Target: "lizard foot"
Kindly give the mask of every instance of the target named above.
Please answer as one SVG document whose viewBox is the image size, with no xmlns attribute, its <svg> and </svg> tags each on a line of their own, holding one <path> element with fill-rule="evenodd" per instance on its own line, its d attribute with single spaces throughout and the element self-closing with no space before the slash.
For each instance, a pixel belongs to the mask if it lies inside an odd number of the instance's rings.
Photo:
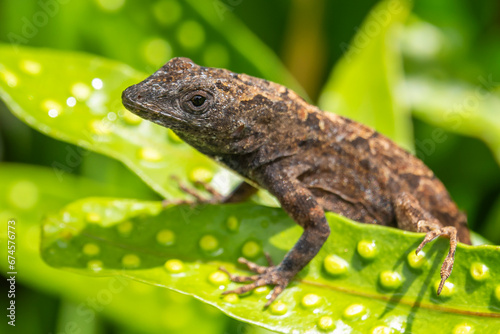
<svg viewBox="0 0 500 334">
<path fill-rule="evenodd" d="M 450 240 L 450 249 L 447 256 L 444 261 L 442 265 L 440 273 L 441 279 L 437 292 L 437 296 L 440 294 L 444 286 L 446 280 L 450 275 L 452 271 L 454 262 L 454 257 L 456 249 L 457 243 L 457 231 L 455 227 L 449 226 L 445 226 L 447 227 L 437 228 L 432 230 L 427 233 L 424 239 L 417 249 L 415 254 L 418 254 L 426 244 L 440 236 L 447 236 Z"/>
<path fill-rule="evenodd" d="M 272 265 L 270 258 L 266 253 L 266 259 L 271 263 L 269 267 L 258 265 L 243 258 L 239 258 L 238 262 L 246 265 L 249 269 L 258 274 L 250 276 L 235 275 L 227 271 L 225 268 L 221 267 L 219 269 L 227 273 L 233 282 L 253 282 L 233 290 L 224 291 L 222 294 L 224 295 L 232 293 L 241 294 L 248 292 L 260 286 L 269 285 L 275 285 L 265 305 L 265 308 L 269 306 L 287 286 L 293 276 L 279 267 Z"/>
<path fill-rule="evenodd" d="M 212 197 L 208 198 L 205 198 L 201 196 L 194 190 L 190 188 L 183 184 L 177 176 L 172 176 L 172 179 L 177 182 L 179 189 L 192 196 L 195 200 L 163 200 L 162 202 L 163 206 L 165 206 L 173 204 L 177 205 L 182 204 L 188 204 L 192 205 L 201 204 L 215 204 L 220 203 L 224 200 L 224 196 L 218 192 L 212 187 L 207 183 L 199 181 L 195 181 L 195 185 L 200 186 L 206 191 L 211 194 Z"/>
</svg>

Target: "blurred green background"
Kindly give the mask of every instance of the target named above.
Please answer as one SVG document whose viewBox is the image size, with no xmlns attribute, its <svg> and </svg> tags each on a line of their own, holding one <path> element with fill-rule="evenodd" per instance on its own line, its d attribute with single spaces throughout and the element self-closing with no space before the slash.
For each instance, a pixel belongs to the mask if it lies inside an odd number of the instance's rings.
<svg viewBox="0 0 500 334">
<path fill-rule="evenodd" d="M 143 72 L 151 73 L 172 57 L 185 56 L 204 66 L 222 67 L 279 82 L 295 89 L 315 104 L 328 105 L 328 87 L 334 67 L 346 53 L 353 38 L 376 3 L 371 1 L 241 0 L 168 0 L 146 1 L 118 0 L 0 0 L 0 42 L 5 43 L 86 52 L 121 61 Z M 406 102 L 411 114 L 407 116 L 415 141 L 415 152 L 445 184 L 458 204 L 468 215 L 471 228 L 496 244 L 500 243 L 500 61 L 500 5 L 499 1 L 446 0 L 438 1 L 422 0 L 414 3 L 412 13 L 398 33 L 397 55 L 405 76 L 393 93 Z M 218 311 L 191 298 L 138 283 L 131 283 L 127 293 L 118 293 L 112 302 L 89 314 L 80 307 L 105 289 L 110 280 L 82 277 L 50 268 L 37 257 L 37 244 L 30 249 L 18 252 L 18 261 L 32 267 L 29 273 L 18 277 L 18 327 L 6 328 L 5 320 L 0 325 L 1 332 L 38 333 L 74 333 L 67 325 L 76 322 L 80 333 L 251 333 L 264 331 L 228 318 Z M 19 172 L 19 168 L 6 167 L 6 162 L 51 167 L 54 161 L 63 161 L 68 155 L 68 145 L 37 132 L 13 116 L 0 100 L 0 154 L 5 180 Z M 120 163 L 95 153 L 81 154 L 82 162 L 70 172 L 91 179 L 100 195 L 156 199 L 161 198 Z M 66 198 L 39 212 L 21 213 L 33 222 L 70 201 Z M 360 86 L 376 75 L 376 68 L 369 67 L 356 78 Z M 466 96 L 480 88 L 483 95 L 472 100 Z M 1 291 L 7 291 L 6 279 L 1 280 Z M 0 215 L 4 224 L 5 213 Z"/>
</svg>

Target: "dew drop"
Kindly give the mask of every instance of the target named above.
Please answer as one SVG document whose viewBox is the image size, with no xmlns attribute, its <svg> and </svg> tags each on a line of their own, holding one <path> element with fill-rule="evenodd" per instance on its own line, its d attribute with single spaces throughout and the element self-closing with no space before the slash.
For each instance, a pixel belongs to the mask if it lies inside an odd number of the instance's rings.
<svg viewBox="0 0 500 334">
<path fill-rule="evenodd" d="M 407 258 L 407 261 L 410 267 L 414 269 L 420 269 L 424 267 L 427 263 L 427 260 L 425 256 L 425 252 L 421 251 L 417 254 L 416 255 L 414 251 L 412 251 L 408 254 Z"/>
<path fill-rule="evenodd" d="M 76 105 L 76 101 L 77 102 L 75 97 L 68 97 L 66 101 L 67 106 L 72 107 L 74 107 Z"/>
<path fill-rule="evenodd" d="M 489 269 L 485 264 L 476 262 L 471 265 L 470 269 L 470 273 L 473 279 L 477 281 L 482 281 L 488 278 L 490 275 Z"/>
<path fill-rule="evenodd" d="M 53 118 L 58 117 L 62 110 L 62 106 L 57 102 L 53 100 L 44 100 L 42 103 L 42 108 L 46 110 L 47 110 L 49 117 Z"/>
<path fill-rule="evenodd" d="M 12 206 L 24 210 L 28 210 L 33 208 L 38 203 L 39 199 L 39 190 L 36 184 L 30 181 L 26 180 L 21 180 L 12 184 L 8 192 L 8 200 Z"/>
<path fill-rule="evenodd" d="M 212 235 L 205 235 L 200 239 L 199 244 L 200 248 L 204 251 L 208 252 L 215 251 L 219 246 L 219 242 L 217 238 Z"/>
<path fill-rule="evenodd" d="M 124 267 L 129 268 L 135 268 L 139 267 L 140 263 L 140 259 L 137 255 L 133 254 L 126 254 L 122 259 L 122 263 Z"/>
<path fill-rule="evenodd" d="M 223 298 L 224 301 L 228 303 L 234 304 L 239 302 L 239 296 L 235 293 L 230 293 L 232 294 L 225 295 Z"/>
<path fill-rule="evenodd" d="M 139 150 L 139 158 L 150 162 L 158 162 L 162 160 L 162 156 L 160 152 L 157 150 L 153 148 L 149 147 L 144 147 Z"/>
<path fill-rule="evenodd" d="M 93 243 L 88 243 L 84 245 L 82 250 L 85 255 L 90 256 L 94 256 L 98 254 L 99 254 L 100 250 L 99 246 Z"/>
<path fill-rule="evenodd" d="M 473 327 L 470 325 L 465 323 L 463 324 L 462 324 L 455 326 L 452 333 L 455 334 L 466 334 L 473 333 L 474 331 Z"/>
<path fill-rule="evenodd" d="M 318 319 L 318 326 L 322 331 L 332 330 L 336 328 L 333 318 L 329 316 L 323 316 Z"/>
<path fill-rule="evenodd" d="M 306 308 L 311 308 L 320 304 L 321 300 L 321 297 L 315 294 L 311 293 L 303 296 L 303 297 L 301 300 L 301 305 Z"/>
<path fill-rule="evenodd" d="M 115 112 L 109 112 L 106 116 L 106 118 L 110 121 L 115 121 L 117 118 L 117 116 Z"/>
<path fill-rule="evenodd" d="M 191 49 L 198 48 L 204 43 L 205 39 L 205 32 L 203 27 L 198 22 L 194 21 L 184 21 L 179 28 L 177 32 L 177 38 L 179 42 L 184 48 Z"/>
<path fill-rule="evenodd" d="M 98 260 L 92 260 L 87 262 L 87 268 L 95 272 L 99 272 L 99 271 L 103 270 L 103 265 L 102 261 Z"/>
<path fill-rule="evenodd" d="M 91 83 L 91 84 L 94 89 L 99 90 L 103 88 L 103 81 L 99 78 L 94 78 Z"/>
<path fill-rule="evenodd" d="M 170 230 L 166 229 L 159 231 L 156 236 L 156 239 L 159 244 L 166 246 L 170 246 L 176 243 L 175 242 L 176 237 L 174 232 Z"/>
<path fill-rule="evenodd" d="M 48 112 L 49 117 L 54 118 L 58 116 L 59 115 L 59 111 L 58 111 L 55 109 L 50 109 Z"/>
<path fill-rule="evenodd" d="M 162 0 L 164 1 L 159 1 L 153 5 L 153 13 L 157 21 L 164 26 L 173 24 L 179 20 L 182 14 L 182 8 L 177 1 L 169 0 Z"/>
<path fill-rule="evenodd" d="M 86 221 L 90 223 L 97 223 L 101 222 L 102 217 L 97 213 L 93 212 L 90 212 L 86 214 Z"/>
<path fill-rule="evenodd" d="M 287 305 L 283 302 L 279 300 L 272 303 L 269 308 L 270 312 L 275 315 L 284 315 L 287 311 Z"/>
<path fill-rule="evenodd" d="M 370 260 L 374 258 L 377 254 L 377 247 L 374 240 L 361 240 L 357 245 L 357 250 L 359 255 L 363 258 L 367 260 Z"/>
<path fill-rule="evenodd" d="M 20 68 L 25 72 L 32 75 L 36 75 L 40 73 L 42 69 L 42 67 L 40 63 L 30 60 L 22 60 L 20 64 Z"/>
<path fill-rule="evenodd" d="M 402 285 L 402 279 L 400 274 L 396 272 L 392 271 L 384 271 L 380 273 L 379 280 L 381 285 L 386 289 L 390 290 L 394 290 L 398 288 Z"/>
<path fill-rule="evenodd" d="M 71 90 L 72 95 L 76 97 L 76 99 L 80 101 L 84 101 L 86 100 L 90 97 L 91 93 L 90 87 L 84 83 L 80 82 L 79 82 L 72 85 Z"/>
<path fill-rule="evenodd" d="M 328 255 L 324 260 L 323 264 L 325 269 L 329 274 L 337 276 L 343 274 L 347 273 L 349 266 L 349 265 L 345 260 L 341 258 L 336 255 Z"/>
<path fill-rule="evenodd" d="M 192 170 L 189 175 L 189 180 L 194 183 L 199 182 L 204 183 L 208 183 L 212 180 L 213 176 L 213 172 L 203 167 L 199 167 Z"/>
<path fill-rule="evenodd" d="M 343 313 L 344 317 L 349 319 L 358 318 L 362 316 L 366 313 L 366 308 L 364 305 L 360 304 L 351 304 L 345 309 Z"/>
<path fill-rule="evenodd" d="M 164 265 L 164 267 L 168 272 L 173 273 L 179 273 L 183 271 L 184 270 L 184 266 L 183 262 L 177 259 L 171 259 L 167 261 L 166 261 Z"/>
<path fill-rule="evenodd" d="M 226 222 L 226 226 L 229 231 L 233 232 L 237 232 L 239 228 L 239 220 L 234 216 L 229 216 Z"/>
<path fill-rule="evenodd" d="M 256 257 L 261 254 L 262 250 L 261 246 L 255 241 L 248 241 L 243 245 L 242 250 L 242 254 L 244 257 L 252 259 Z"/>
<path fill-rule="evenodd" d="M 222 287 L 230 282 L 229 277 L 225 272 L 219 270 L 210 274 L 208 278 L 209 282 L 213 284 L 214 285 L 219 286 L 220 289 Z"/>
</svg>

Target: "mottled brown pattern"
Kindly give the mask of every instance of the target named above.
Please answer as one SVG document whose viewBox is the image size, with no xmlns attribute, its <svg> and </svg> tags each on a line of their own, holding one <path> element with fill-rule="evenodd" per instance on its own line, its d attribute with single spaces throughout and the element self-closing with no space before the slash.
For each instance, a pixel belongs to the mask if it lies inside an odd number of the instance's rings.
<svg viewBox="0 0 500 334">
<path fill-rule="evenodd" d="M 332 113 L 326 113 L 307 103 L 291 90 L 275 83 L 226 70 L 202 67 L 185 58 L 174 58 L 144 81 L 127 89 L 123 94 L 123 103 L 131 111 L 144 118 L 171 129 L 196 149 L 237 172 L 253 185 L 266 189 L 276 196 L 283 208 L 304 230 L 302 237 L 278 266 L 262 267 L 240 259 L 258 275 L 241 277 L 231 276 L 235 281 L 254 281 L 234 291 L 240 294 L 261 285 L 274 283 L 275 287 L 267 305 L 286 287 L 288 283 L 317 253 L 329 235 L 329 228 L 323 212 L 333 211 L 360 222 L 391 226 L 411 231 L 429 232 L 419 249 L 432 239 L 441 235 L 450 237 L 450 252 L 441 270 L 442 284 L 451 272 L 457 237 L 463 243 L 470 243 L 465 215 L 460 212 L 443 185 L 421 161 L 369 127 Z M 242 201 L 256 191 L 251 185 L 243 185 L 222 202 Z"/>
</svg>

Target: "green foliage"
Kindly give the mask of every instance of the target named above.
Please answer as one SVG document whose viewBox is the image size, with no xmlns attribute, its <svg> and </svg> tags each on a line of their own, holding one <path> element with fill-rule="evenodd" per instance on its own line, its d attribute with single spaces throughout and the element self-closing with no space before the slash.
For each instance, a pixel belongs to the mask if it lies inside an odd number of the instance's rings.
<svg viewBox="0 0 500 334">
<path fill-rule="evenodd" d="M 162 209 L 161 202 L 146 202 L 112 199 L 87 199 L 70 204 L 58 214 L 47 218 L 43 224 L 42 256 L 50 265 L 101 275 L 120 275 L 189 294 L 215 306 L 233 317 L 284 333 L 299 328 L 304 331 L 321 329 L 328 316 L 334 323 L 333 328 L 369 333 L 379 326 L 398 332 L 411 332 L 414 328 L 450 332 L 460 326 L 472 326 L 477 332 L 486 333 L 498 323 L 500 315 L 500 296 L 496 296 L 499 285 L 494 278 L 500 276 L 500 250 L 494 246 L 472 246 L 459 245 L 457 261 L 451 278 L 441 296 L 436 295 L 436 285 L 439 281 L 438 269 L 447 252 L 448 242 L 443 239 L 426 248 L 424 257 L 414 257 L 414 251 L 422 239 L 423 235 L 378 226 L 355 223 L 334 214 L 328 214 L 332 234 L 320 252 L 276 302 L 266 310 L 262 310 L 269 289 L 260 289 L 246 296 L 221 296 L 222 290 L 235 288 L 238 284 L 230 282 L 226 274 L 217 270 L 220 265 L 234 272 L 236 260 L 241 255 L 263 263 L 263 252 L 267 252 L 278 262 L 300 236 L 302 230 L 281 210 L 246 204 L 195 207 L 179 206 Z M 447 321 L 440 321 L 445 313 Z"/>
</svg>

